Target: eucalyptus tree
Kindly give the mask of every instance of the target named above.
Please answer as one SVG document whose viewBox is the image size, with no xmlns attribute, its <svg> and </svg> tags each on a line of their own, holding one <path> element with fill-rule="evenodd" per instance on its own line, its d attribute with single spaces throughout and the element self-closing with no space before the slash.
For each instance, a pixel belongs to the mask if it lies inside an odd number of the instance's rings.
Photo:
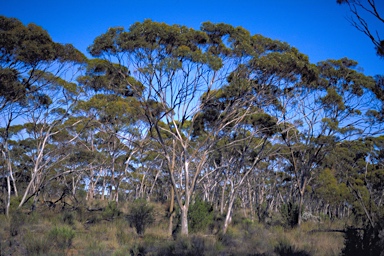
<svg viewBox="0 0 384 256">
<path fill-rule="evenodd" d="M 338 60 L 330 60 L 318 63 L 319 78 L 315 83 L 303 85 L 291 91 L 292 99 L 289 112 L 285 112 L 281 119 L 285 121 L 285 115 L 291 115 L 292 122 L 284 122 L 281 136 L 284 146 L 283 152 L 287 161 L 286 171 L 292 178 L 297 190 L 297 201 L 299 208 L 298 224 L 300 224 L 305 192 L 308 184 L 312 181 L 315 172 L 321 170 L 321 164 L 327 154 L 340 142 L 359 136 L 366 136 L 369 130 L 370 110 L 375 105 L 377 101 L 372 92 L 374 85 L 373 79 L 355 70 L 357 63 L 345 58 Z"/>
<path fill-rule="evenodd" d="M 231 49 L 235 49 L 235 44 L 238 40 L 223 42 L 223 38 L 228 37 L 231 31 L 245 32 L 241 29 L 236 29 L 228 25 L 222 24 L 217 26 L 206 23 L 200 31 L 177 25 L 171 26 L 146 20 L 142 23 L 134 23 L 127 32 L 120 28 L 114 28 L 95 39 L 94 43 L 89 49 L 91 54 L 97 57 L 113 60 L 128 67 L 133 77 L 146 87 L 141 100 L 149 126 L 147 131 L 159 145 L 166 160 L 166 164 L 176 199 L 182 213 L 182 234 L 188 234 L 187 215 L 191 197 L 195 188 L 197 180 L 207 160 L 208 153 L 219 130 L 228 122 L 236 122 L 233 116 L 227 115 L 227 119 L 218 123 L 215 132 L 199 138 L 192 136 L 195 126 L 197 114 L 205 103 L 203 99 L 199 99 L 202 93 L 209 91 L 219 86 L 224 82 L 228 72 L 238 60 L 230 57 Z M 223 65 L 223 60 L 226 58 L 231 61 Z"/>
<path fill-rule="evenodd" d="M 17 179 L 15 176 L 16 163 L 12 156 L 15 151 L 14 149 L 17 148 L 17 136 L 22 129 L 22 125 L 16 125 L 10 126 L 10 120 L 8 120 L 8 127 L 0 128 L 1 139 L 1 143 L 0 148 L 2 154 L 2 158 L 1 162 L 3 173 L 3 177 L 6 177 L 7 189 L 7 193 L 5 201 L 6 202 L 5 209 L 6 216 L 9 216 L 9 210 L 12 191 L 17 198 L 18 194 L 17 183 Z"/>
<path fill-rule="evenodd" d="M 242 118 L 236 123 L 228 125 L 221 132 L 221 136 L 226 142 L 221 143 L 224 145 L 219 153 L 219 162 L 215 163 L 223 174 L 224 180 L 222 190 L 224 194 L 228 182 L 230 189 L 227 214 L 223 230 L 224 234 L 228 226 L 234 201 L 236 197 L 236 190 L 242 186 L 250 173 L 257 172 L 262 161 L 272 157 L 279 149 L 273 145 L 278 141 L 278 135 L 282 127 L 279 118 L 284 111 L 287 103 L 285 95 L 288 88 L 294 88 L 304 83 L 310 83 L 316 76 L 315 68 L 309 62 L 307 57 L 292 47 L 284 43 L 265 38 L 257 35 L 250 38 L 248 54 L 241 53 L 243 57 L 247 56 L 244 62 L 233 71 L 228 78 L 228 85 L 221 88 L 203 109 L 201 117 L 202 122 L 198 128 L 208 131 L 212 129 L 211 120 L 220 120 L 221 116 L 226 113 L 226 109 L 235 107 L 237 112 Z M 221 204 L 221 212 L 224 201 L 222 197 Z"/>
<path fill-rule="evenodd" d="M 266 148 L 270 148 L 267 142 L 267 137 L 258 138 L 254 135 L 256 137 L 244 137 L 240 139 L 241 134 L 236 134 L 237 138 L 235 137 L 233 141 L 228 141 L 229 144 L 236 141 L 236 145 L 234 145 L 225 152 L 220 152 L 221 158 L 216 164 L 220 166 L 222 177 L 222 193 L 220 210 L 222 213 L 224 206 L 224 202 L 228 202 L 226 209 L 225 219 L 223 227 L 223 233 L 226 233 L 231 219 L 234 203 L 239 196 L 238 192 L 245 192 L 242 189 L 246 183 L 251 173 L 257 172 L 262 160 L 272 153 Z M 227 190 L 226 188 L 229 184 L 229 189 L 227 199 L 224 197 Z"/>
<path fill-rule="evenodd" d="M 237 111 L 243 115 L 243 119 L 234 125 L 230 125 L 221 131 L 211 156 L 212 157 L 213 171 L 208 170 L 202 174 L 208 177 L 206 180 L 210 181 L 210 176 L 215 176 L 218 180 L 216 181 L 221 190 L 220 205 L 220 211 L 223 215 L 226 201 L 227 205 L 226 215 L 223 228 L 223 233 L 226 233 L 231 218 L 234 201 L 237 197 L 238 189 L 242 187 L 248 175 L 256 169 L 260 162 L 264 159 L 271 153 L 268 149 L 268 139 L 276 132 L 276 120 L 272 117 L 268 115 L 261 109 L 250 105 L 252 101 L 248 97 L 254 98 L 253 94 L 248 91 L 252 91 L 252 86 L 244 86 L 240 92 L 239 84 L 234 82 L 228 86 L 222 88 L 216 96 L 221 96 L 212 100 L 203 111 L 201 117 L 201 122 L 195 132 L 203 133 L 210 132 L 212 120 L 221 120 L 222 108 L 227 108 L 232 104 L 231 101 L 235 99 L 245 103 L 245 105 L 236 104 Z M 265 91 L 260 91 L 257 93 L 260 98 L 256 102 L 262 105 L 267 101 L 262 102 L 260 94 L 265 93 Z M 228 201 L 226 198 L 226 193 L 228 184 L 229 188 Z M 201 130 L 203 126 L 205 129 Z M 205 181 L 202 182 L 204 186 Z"/>
<path fill-rule="evenodd" d="M 135 184 L 135 199 L 142 198 L 148 201 L 153 200 L 158 201 L 162 201 L 168 196 L 169 192 L 167 190 L 169 182 L 166 182 L 167 176 L 166 172 L 164 168 L 164 164 L 165 160 L 155 147 L 157 144 L 149 142 L 144 148 L 140 150 L 140 154 L 135 160 L 135 167 L 129 175 L 132 179 L 130 181 Z M 158 192 L 154 191 L 158 190 Z"/>
<path fill-rule="evenodd" d="M 96 140 L 97 146 L 95 150 L 105 155 L 105 161 L 102 168 L 104 173 L 99 175 L 103 180 L 102 199 L 107 191 L 112 200 L 118 201 L 119 189 L 121 183 L 126 176 L 131 161 L 134 156 L 141 148 L 145 141 L 143 131 L 143 117 L 137 97 L 141 96 L 142 85 L 131 77 L 127 68 L 110 62 L 105 60 L 93 59 L 88 62 L 85 74 L 77 79 L 80 84 L 84 86 L 85 90 L 89 93 L 87 98 L 81 101 L 77 106 L 77 118 L 82 118 L 92 123 L 93 137 Z M 107 186 L 109 190 L 105 191 Z"/>
<path fill-rule="evenodd" d="M 46 84 L 38 84 L 34 83 L 39 79 L 44 72 L 51 72 L 54 76 L 58 76 L 72 66 L 68 64 L 84 61 L 84 56 L 71 45 L 69 44 L 64 45 L 53 42 L 47 32 L 40 27 L 31 23 L 25 27 L 18 19 L 0 16 L 0 60 L 0 73 L 1 75 L 0 80 L 1 84 L 0 91 L 0 111 L 8 114 L 7 110 L 16 104 L 20 107 L 26 107 L 28 96 L 37 93 Z M 16 117 L 12 114 L 11 120 Z M 14 109 L 16 111 L 21 109 Z"/>
<path fill-rule="evenodd" d="M 71 156 L 66 164 L 71 168 L 75 170 L 82 179 L 86 193 L 86 201 L 92 201 L 97 193 L 99 182 L 101 179 L 103 169 L 107 160 L 104 154 L 98 150 L 99 144 L 98 146 L 99 141 L 97 139 L 98 123 L 88 116 L 82 116 L 83 113 L 79 115 L 78 104 L 75 111 L 75 116 L 73 119 L 73 123 L 80 119 L 84 119 L 84 122 L 80 123 L 68 130 L 76 139 L 73 143 L 72 151 L 70 151 Z"/>
<path fill-rule="evenodd" d="M 383 139 L 380 135 L 379 137 L 369 137 L 341 143 L 335 150 L 335 154 L 334 159 L 326 161 L 334 165 L 330 165 L 335 172 L 335 175 L 341 183 L 345 186 L 349 193 L 348 197 L 345 197 L 354 214 L 356 219 L 365 221 L 373 227 L 383 215 L 383 188 L 382 184 L 383 178 L 382 154 L 383 150 Z"/>
<path fill-rule="evenodd" d="M 360 172 L 360 179 L 364 181 L 364 184 L 368 192 L 368 198 L 367 202 L 365 206 L 368 209 L 364 210 L 367 218 L 369 220 L 372 227 L 379 225 L 384 216 L 384 173 L 383 163 L 384 153 L 384 139 L 382 135 L 380 136 L 366 139 L 365 142 L 368 147 L 368 152 L 367 156 L 366 165 L 364 169 L 363 168 L 364 172 Z M 353 191 L 355 198 L 359 195 Z"/>
<path fill-rule="evenodd" d="M 114 61 L 119 65 L 127 67 L 133 77 L 144 85 L 145 89 L 141 97 L 142 108 L 147 119 L 149 133 L 162 150 L 177 202 L 182 212 L 182 234 L 188 234 L 187 214 L 191 198 L 200 176 L 204 177 L 208 158 L 216 143 L 224 133 L 230 134 L 232 130 L 240 129 L 242 125 L 255 126 L 261 125 L 262 129 L 255 129 L 259 136 L 265 128 L 259 123 L 265 121 L 267 126 L 275 111 L 282 113 L 275 91 L 285 92 L 281 84 L 290 85 L 297 83 L 305 83 L 315 76 L 314 68 L 308 62 L 308 58 L 287 44 L 265 38 L 259 35 L 251 36 L 248 31 L 225 24 L 204 23 L 199 31 L 176 25 L 171 26 L 146 20 L 142 23 L 135 23 L 126 31 L 122 28 L 113 28 L 97 38 L 89 49 L 93 56 L 107 60 Z M 261 136 L 262 146 L 267 137 Z M 226 85 L 226 90 L 221 90 L 222 85 Z"/>
<path fill-rule="evenodd" d="M 47 32 L 40 27 L 33 24 L 25 26 L 17 19 L 0 16 L 0 23 L 0 112 L 3 117 L 0 124 L 2 131 L 1 138 L 3 146 L 2 153 L 8 163 L 13 162 L 7 145 L 10 138 L 10 128 L 16 120 L 22 120 L 28 116 L 36 110 L 39 111 L 38 105 L 47 105 L 50 100 L 47 94 L 49 88 L 59 84 L 65 88 L 69 94 L 74 91 L 73 84 L 65 81 L 59 77 L 67 76 L 70 79 L 72 75 L 77 72 L 79 65 L 74 65 L 84 61 L 85 57 L 71 45 L 64 45 L 53 42 Z M 11 167 L 11 164 L 7 164 L 8 168 L 6 178 L 12 180 L 15 194 L 17 190 Z M 7 190 L 10 191 L 10 185 Z"/>
<path fill-rule="evenodd" d="M 39 193 L 48 172 L 56 165 L 70 156 L 65 153 L 65 148 L 73 142 L 76 138 L 67 133 L 67 129 L 78 124 L 81 120 L 74 122 L 67 122 L 74 106 L 80 94 L 78 87 L 74 83 L 70 83 L 56 77 L 52 77 L 51 74 L 41 75 L 41 78 L 35 83 L 48 83 L 44 89 L 39 91 L 41 93 L 30 104 L 32 107 L 33 111 L 28 112 L 28 116 L 25 116 L 26 123 L 23 126 L 23 135 L 24 139 L 19 142 L 25 146 L 25 154 L 29 157 L 33 164 L 30 181 L 24 193 L 19 206 L 20 207 L 33 196 L 36 202 Z M 59 137 L 64 137 L 65 139 Z"/>
</svg>

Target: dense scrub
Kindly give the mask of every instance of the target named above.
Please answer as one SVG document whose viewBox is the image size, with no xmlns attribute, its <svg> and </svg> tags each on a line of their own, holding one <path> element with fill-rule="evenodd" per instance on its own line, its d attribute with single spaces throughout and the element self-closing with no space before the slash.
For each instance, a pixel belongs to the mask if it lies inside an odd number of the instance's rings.
<svg viewBox="0 0 384 256">
<path fill-rule="evenodd" d="M 320 229 L 339 229 L 344 227 L 344 223 L 331 221 L 323 219 L 320 223 L 312 222 L 305 222 L 301 227 L 289 228 L 276 224 L 253 221 L 240 212 L 236 212 L 233 218 L 233 223 L 226 234 L 222 234 L 215 226 L 223 225 L 223 218 L 219 217 L 217 212 L 213 212 L 216 217 L 208 217 L 203 222 L 206 227 L 194 224 L 190 236 L 186 237 L 181 235 L 177 227 L 181 222 L 175 223 L 173 236 L 168 235 L 166 205 L 148 203 L 152 210 L 147 210 L 153 213 L 154 223 L 148 226 L 144 234 L 136 232 L 135 225 L 132 225 L 132 212 L 143 206 L 137 203 L 121 203 L 115 208 L 106 202 L 96 201 L 88 205 L 84 204 L 74 208 L 54 209 L 43 206 L 34 212 L 14 210 L 9 220 L 1 216 L 2 229 L 0 235 L 1 255 L 148 255 L 339 255 L 343 247 L 343 235 L 339 233 L 311 232 Z M 284 219 L 277 212 L 273 219 Z M 203 204 L 199 202 L 199 208 L 204 208 Z"/>
</svg>

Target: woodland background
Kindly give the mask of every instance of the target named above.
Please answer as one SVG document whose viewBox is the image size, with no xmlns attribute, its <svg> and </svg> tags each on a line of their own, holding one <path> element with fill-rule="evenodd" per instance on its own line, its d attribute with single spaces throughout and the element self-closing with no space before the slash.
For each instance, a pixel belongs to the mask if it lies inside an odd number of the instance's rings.
<svg viewBox="0 0 384 256">
<path fill-rule="evenodd" d="M 90 59 L 70 45 L 55 43 L 44 29 L 34 24 L 25 25 L 16 19 L 0 16 L 0 136 L 2 157 L 0 161 L 0 221 L 5 228 L 0 233 L 0 254 L 63 255 L 336 255 L 380 255 L 384 249 L 383 213 L 384 188 L 383 76 L 366 76 L 357 67 L 357 62 L 347 58 L 310 63 L 307 56 L 287 43 L 248 33 L 246 29 L 225 24 L 204 22 L 199 30 L 147 20 L 135 23 L 127 29 L 116 27 L 97 37 L 87 50 L 94 57 Z M 375 44 L 378 56 L 382 55 L 381 41 Z"/>
</svg>

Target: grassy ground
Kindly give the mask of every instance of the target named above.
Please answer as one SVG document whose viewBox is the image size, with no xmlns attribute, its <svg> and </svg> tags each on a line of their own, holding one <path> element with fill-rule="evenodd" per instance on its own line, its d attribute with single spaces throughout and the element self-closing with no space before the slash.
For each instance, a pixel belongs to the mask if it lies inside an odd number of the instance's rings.
<svg viewBox="0 0 384 256">
<path fill-rule="evenodd" d="M 168 227 L 168 221 L 164 205 L 154 205 L 155 222 L 147 228 L 144 236 L 138 236 L 126 219 L 129 205 L 122 205 L 117 208 L 109 206 L 103 202 L 98 202 L 92 206 L 95 211 L 88 211 L 85 207 L 74 210 L 49 209 L 42 207 L 32 213 L 14 210 L 10 219 L 0 216 L 0 255 L 159 255 L 328 255 L 339 255 L 343 246 L 343 237 L 341 233 L 333 232 L 311 232 L 312 230 L 325 229 L 344 229 L 344 223 L 325 221 L 319 223 L 307 222 L 298 227 L 286 229 L 279 225 L 267 225 L 254 222 L 239 216 L 232 224 L 225 235 L 219 233 L 217 228 L 212 228 L 208 231 L 201 231 L 190 234 L 188 238 L 177 235 L 169 237 L 167 233 Z M 215 224 L 220 225 L 220 221 L 216 220 Z"/>
</svg>

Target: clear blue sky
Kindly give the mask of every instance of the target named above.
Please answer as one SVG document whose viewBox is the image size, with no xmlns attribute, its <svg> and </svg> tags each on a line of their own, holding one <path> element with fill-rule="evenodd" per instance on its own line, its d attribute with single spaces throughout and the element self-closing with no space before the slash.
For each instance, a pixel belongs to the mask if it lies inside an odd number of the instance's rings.
<svg viewBox="0 0 384 256">
<path fill-rule="evenodd" d="M 48 0 L 0 0 L 0 15 L 17 18 L 26 24 L 31 22 L 41 26 L 48 31 L 54 41 L 62 43 L 70 43 L 86 54 L 86 49 L 97 36 L 107 31 L 108 27 L 121 26 L 127 28 L 135 22 L 148 19 L 169 24 L 177 24 L 184 25 L 198 29 L 203 21 L 228 23 L 234 26 L 242 26 L 253 34 L 261 34 L 265 36 L 287 42 L 309 56 L 311 62 L 316 63 L 322 60 L 346 57 L 358 61 L 359 65 L 367 75 L 384 74 L 384 60 L 376 56 L 373 46 L 369 39 L 353 27 L 347 20 L 348 7 L 337 5 L 335 0 L 237 0 L 233 1 L 225 0 L 197 0 L 193 1 L 181 0 L 113 0 L 106 1 L 94 0 L 68 0 L 64 1 Z M 384 0 L 377 0 L 379 10 L 384 14 Z M 384 31 L 380 34 L 384 37 Z"/>
</svg>

